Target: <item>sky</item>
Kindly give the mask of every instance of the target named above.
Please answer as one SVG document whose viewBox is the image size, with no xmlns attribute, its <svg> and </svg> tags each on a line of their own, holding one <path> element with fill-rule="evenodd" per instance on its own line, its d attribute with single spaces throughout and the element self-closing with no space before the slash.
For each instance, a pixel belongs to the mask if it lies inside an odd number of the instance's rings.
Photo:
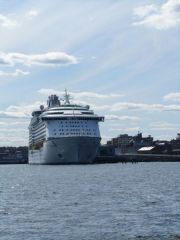
<svg viewBox="0 0 180 240">
<path fill-rule="evenodd" d="M 61 98 L 66 87 L 72 97 L 72 103 L 88 104 L 96 113 L 105 117 L 105 122 L 99 124 L 103 143 L 112 138 L 125 133 L 135 135 L 140 130 L 145 137 L 150 134 L 156 139 L 173 139 L 180 130 L 180 15 L 180 0 L 52 0 L 0 0 L 0 146 L 16 146 L 28 144 L 28 127 L 32 111 L 39 108 L 40 103 L 46 105 L 47 97 L 51 94 L 58 94 Z"/>
</svg>

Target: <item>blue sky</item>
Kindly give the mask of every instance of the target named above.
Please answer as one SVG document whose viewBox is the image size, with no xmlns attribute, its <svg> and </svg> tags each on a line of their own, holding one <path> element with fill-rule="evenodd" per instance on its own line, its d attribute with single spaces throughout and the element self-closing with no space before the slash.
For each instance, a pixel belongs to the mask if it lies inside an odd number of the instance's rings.
<svg viewBox="0 0 180 240">
<path fill-rule="evenodd" d="M 47 96 L 52 93 L 62 94 L 65 88 L 69 89 L 75 103 L 88 104 L 100 115 L 105 115 L 106 121 L 100 124 L 103 142 L 122 133 L 135 134 L 140 130 L 145 135 L 152 134 L 155 138 L 166 139 L 175 138 L 180 129 L 180 71 L 180 0 L 90 0 L 85 1 L 81 0 L 42 0 L 30 1 L 10 0 L 0 0 L 0 137 L 1 145 L 26 145 L 28 141 L 28 127 L 31 111 L 36 108 L 42 103 L 46 103 Z"/>
</svg>

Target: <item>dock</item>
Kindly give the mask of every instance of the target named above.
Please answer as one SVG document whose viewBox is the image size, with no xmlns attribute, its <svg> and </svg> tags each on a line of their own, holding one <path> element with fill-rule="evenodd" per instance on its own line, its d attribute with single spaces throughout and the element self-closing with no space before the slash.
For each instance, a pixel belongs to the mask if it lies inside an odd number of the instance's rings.
<svg viewBox="0 0 180 240">
<path fill-rule="evenodd" d="M 156 154 L 127 154 L 127 153 L 125 154 L 118 155 L 112 156 L 99 156 L 95 159 L 94 163 L 98 164 L 109 163 L 125 163 L 132 162 L 130 163 L 145 162 L 180 162 L 180 155 L 174 155 Z"/>
</svg>

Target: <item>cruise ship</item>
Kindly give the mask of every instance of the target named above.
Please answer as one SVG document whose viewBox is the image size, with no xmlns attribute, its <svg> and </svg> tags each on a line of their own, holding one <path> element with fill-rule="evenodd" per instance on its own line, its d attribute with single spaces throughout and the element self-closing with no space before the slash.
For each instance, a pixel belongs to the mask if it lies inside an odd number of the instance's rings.
<svg viewBox="0 0 180 240">
<path fill-rule="evenodd" d="M 32 112 L 32 118 L 29 127 L 29 164 L 86 164 L 93 163 L 99 147 L 101 139 L 98 122 L 104 121 L 104 117 L 96 115 L 90 108 L 88 105 L 84 106 L 70 103 L 71 98 L 66 89 L 64 97 L 61 101 L 57 95 L 51 95 L 48 99 L 46 108 L 41 104 L 40 109 Z"/>
</svg>

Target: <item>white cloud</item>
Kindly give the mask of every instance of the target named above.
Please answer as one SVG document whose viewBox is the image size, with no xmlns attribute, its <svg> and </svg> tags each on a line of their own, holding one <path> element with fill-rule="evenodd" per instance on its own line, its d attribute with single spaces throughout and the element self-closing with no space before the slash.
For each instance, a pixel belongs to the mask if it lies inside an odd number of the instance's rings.
<svg viewBox="0 0 180 240">
<path fill-rule="evenodd" d="M 13 18 L 10 17 L 10 15 L 6 15 L 0 14 L 0 26 L 3 27 L 15 27 L 20 24 L 22 23 L 20 22 L 24 22 L 25 19 L 24 16 L 21 16 L 21 18 L 17 20 L 17 16 Z M 26 17 L 31 19 L 38 16 L 39 15 L 39 11 L 35 10 L 31 10 L 29 11 L 25 14 L 25 18 Z"/>
<path fill-rule="evenodd" d="M 4 135 L 0 135 L 0 138 L 1 146 L 11 146 L 9 145 L 16 146 L 26 146 L 28 141 L 28 139 L 27 141 L 28 137 L 27 134 L 21 134 L 24 136 L 17 136 L 17 134 L 14 134 L 14 136 L 12 135 L 3 134 Z"/>
<path fill-rule="evenodd" d="M 17 119 L 17 121 L 14 117 L 12 118 L 9 117 L 0 122 L 0 138 L 1 146 L 9 145 L 18 146 L 23 145 L 27 145 L 28 139 L 28 127 L 30 120 L 28 119 Z"/>
<path fill-rule="evenodd" d="M 34 17 L 38 16 L 39 14 L 40 13 L 36 10 L 31 10 L 27 12 L 26 15 L 26 16 L 31 18 Z"/>
<path fill-rule="evenodd" d="M 156 104 L 152 104 L 136 103 L 127 102 L 124 102 L 120 103 L 116 103 L 111 106 L 110 105 L 110 110 L 112 111 L 129 110 L 134 110 L 153 111 L 180 111 L 180 105 L 170 105 Z"/>
<path fill-rule="evenodd" d="M 16 27 L 17 25 L 21 25 L 21 23 L 22 23 L 26 20 L 25 17 L 29 18 L 30 19 L 31 19 L 38 16 L 39 14 L 40 13 L 36 10 L 32 10 L 28 11 L 25 15 L 25 16 L 26 17 L 22 16 L 19 18 L 18 19 L 16 15 L 13 19 L 10 15 L 6 15 L 0 14 L 0 27 L 8 28 L 12 27 Z"/>
<path fill-rule="evenodd" d="M 41 89 L 37 91 L 39 92 L 37 93 L 39 93 L 46 96 L 55 95 L 53 94 L 58 95 L 59 95 L 63 93 L 64 92 L 52 89 Z"/>
<path fill-rule="evenodd" d="M 111 93 L 107 94 L 103 94 L 94 92 L 90 92 L 84 91 L 86 92 L 68 92 L 73 98 L 75 101 L 78 100 L 94 98 L 95 99 L 106 99 L 122 97 L 125 95 L 121 94 L 113 94 Z M 43 95 L 48 96 L 52 94 L 60 95 L 64 95 L 64 92 L 62 91 L 60 91 L 52 89 L 42 89 L 38 90 L 39 93 Z"/>
<path fill-rule="evenodd" d="M 155 139 L 160 140 L 171 140 L 172 139 L 172 135 L 168 134 L 170 135 L 167 134 L 159 135 L 160 134 L 156 135 Z"/>
<path fill-rule="evenodd" d="M 12 120 L 8 121 L 2 121 L 4 122 L 0 121 L 0 127 L 4 127 L 5 126 L 9 127 L 10 126 L 14 126 L 12 127 L 17 126 L 28 125 L 29 124 L 29 120 L 24 119 L 23 121 L 14 121 L 14 119 L 11 121 Z"/>
<path fill-rule="evenodd" d="M 153 5 L 146 5 L 138 7 L 134 9 L 134 14 L 140 17 L 145 17 L 153 13 L 159 12 L 158 11 L 158 7 L 156 5 L 152 4 Z"/>
<path fill-rule="evenodd" d="M 39 106 L 43 104 L 42 102 L 35 102 L 34 104 L 14 106 L 14 105 L 9 106 L 5 111 L 0 111 L 0 118 L 30 118 L 31 116 L 32 111 L 36 109 L 39 109 Z"/>
<path fill-rule="evenodd" d="M 5 132 L 6 134 L 10 134 L 8 133 L 12 134 L 10 133 L 16 134 L 20 132 L 22 133 L 23 132 L 27 133 L 28 131 L 28 127 L 27 129 L 17 128 L 9 128 L 11 129 L 6 128 L 2 128 L 0 129 L 1 133 Z"/>
<path fill-rule="evenodd" d="M 0 26 L 5 27 L 14 27 L 18 24 L 17 23 L 15 20 L 11 19 L 7 16 L 0 14 Z"/>
<path fill-rule="evenodd" d="M 149 129 L 152 131 L 173 131 L 177 129 L 178 128 L 170 127 L 156 127 Z"/>
<path fill-rule="evenodd" d="M 151 130 L 156 131 L 164 131 L 175 130 L 179 127 L 176 125 L 171 123 L 163 122 L 155 122 L 150 124 Z"/>
<path fill-rule="evenodd" d="M 133 23 L 133 25 L 142 25 L 155 28 L 159 30 L 163 30 L 171 28 L 180 25 L 180 0 L 168 0 L 167 2 L 159 6 L 160 5 L 146 5 L 138 7 L 134 9 L 134 14 L 139 17 L 141 18 L 141 20 L 137 22 Z"/>
<path fill-rule="evenodd" d="M 105 115 L 105 120 L 110 120 L 115 121 L 113 120 L 127 121 L 135 121 L 135 122 L 140 120 L 140 118 L 133 116 L 124 116 L 110 115 Z"/>
<path fill-rule="evenodd" d="M 91 105 L 95 110 L 104 111 L 116 112 L 124 110 L 135 111 L 180 111 L 180 105 L 172 105 L 154 104 L 147 104 L 141 103 L 123 102 L 118 102 L 111 105 Z"/>
<path fill-rule="evenodd" d="M 166 95 L 162 98 L 164 98 L 164 100 L 169 101 L 180 101 L 180 92 L 172 92 L 174 93 L 170 93 Z"/>
<path fill-rule="evenodd" d="M 134 127 L 130 128 L 111 128 L 110 130 L 114 131 L 118 131 L 124 133 L 132 132 L 136 132 L 140 131 L 140 127 Z"/>
<path fill-rule="evenodd" d="M 35 65 L 46 66 L 56 66 L 73 64 L 79 63 L 78 62 L 77 58 L 71 55 L 69 55 L 63 52 L 50 52 L 42 54 L 33 54 L 13 53 L 8 53 L 0 52 L 0 64 L 5 65 L 12 65 L 12 66 L 18 63 L 29 66 Z"/>
<path fill-rule="evenodd" d="M 73 96 L 78 99 L 91 98 L 101 99 L 105 99 L 114 98 L 122 97 L 125 95 L 119 94 L 113 94 L 111 93 L 107 94 L 103 94 L 92 92 L 81 92 L 77 93 L 76 92 L 72 93 Z"/>
<path fill-rule="evenodd" d="M 0 118 L 26 118 L 31 116 L 27 115 L 23 112 L 17 112 L 11 111 L 13 112 L 5 111 L 0 111 Z"/>
<path fill-rule="evenodd" d="M 19 69 L 16 69 L 15 72 L 8 72 L 0 71 L 0 78 L 1 76 L 5 77 L 3 76 L 8 77 L 16 77 L 21 76 L 28 75 L 31 73 L 27 71 L 23 71 Z"/>
</svg>

